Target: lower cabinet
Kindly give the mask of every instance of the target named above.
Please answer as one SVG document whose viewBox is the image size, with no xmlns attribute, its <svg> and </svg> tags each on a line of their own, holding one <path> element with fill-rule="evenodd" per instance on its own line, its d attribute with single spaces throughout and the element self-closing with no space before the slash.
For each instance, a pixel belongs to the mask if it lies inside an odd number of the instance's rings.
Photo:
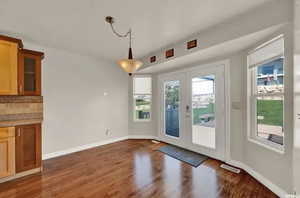
<svg viewBox="0 0 300 198">
<path fill-rule="evenodd" d="M 6 127 L 4 128 L 0 128 L 0 178 L 8 177 L 9 176 L 13 176 L 15 173 L 15 128 L 13 127 Z"/>
<path fill-rule="evenodd" d="M 41 167 L 41 124 L 31 124 L 33 125 L 28 125 L 16 126 L 16 173 L 17 173 L 37 168 Z"/>
<path fill-rule="evenodd" d="M 32 124 L 28 125 L 24 125 L 12 127 L 0 127 L 0 183 L 16 178 L 31 174 L 36 173 L 41 171 L 41 124 Z"/>
</svg>

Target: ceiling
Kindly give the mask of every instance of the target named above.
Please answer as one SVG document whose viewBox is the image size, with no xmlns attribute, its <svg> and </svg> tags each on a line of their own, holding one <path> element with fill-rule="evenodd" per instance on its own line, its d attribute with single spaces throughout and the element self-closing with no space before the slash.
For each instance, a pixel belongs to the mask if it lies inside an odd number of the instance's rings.
<svg viewBox="0 0 300 198">
<path fill-rule="evenodd" d="M 135 57 L 140 57 L 183 39 L 190 35 L 210 27 L 230 18 L 240 14 L 263 4 L 270 0 L 187 0 L 88 0 L 28 0 L 24 1 L 16 0 L 0 0 L 0 32 L 14 36 L 43 45 L 107 59 L 114 60 L 127 56 L 127 40 L 121 39 L 112 34 L 109 25 L 104 22 L 105 16 L 110 15 L 116 17 L 116 29 L 123 33 L 127 31 L 130 26 L 133 30 L 133 48 Z"/>
<path fill-rule="evenodd" d="M 182 68 L 188 66 L 194 66 L 198 63 L 204 61 L 228 55 L 253 47 L 254 44 L 260 42 L 264 40 L 278 31 L 282 27 L 280 24 L 275 26 L 271 27 L 261 31 L 244 36 L 237 39 L 231 40 L 211 47 L 196 51 L 196 52 L 183 56 L 158 64 L 150 66 L 140 70 L 136 73 L 160 73 L 169 71 Z"/>
</svg>

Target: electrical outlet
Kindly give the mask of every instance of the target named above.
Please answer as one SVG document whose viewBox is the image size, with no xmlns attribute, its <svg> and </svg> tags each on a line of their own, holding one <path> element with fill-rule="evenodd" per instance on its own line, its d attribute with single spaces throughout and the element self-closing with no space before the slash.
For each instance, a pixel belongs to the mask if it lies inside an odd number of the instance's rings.
<svg viewBox="0 0 300 198">
<path fill-rule="evenodd" d="M 107 128 L 105 131 L 106 136 L 110 135 L 110 129 Z"/>
</svg>

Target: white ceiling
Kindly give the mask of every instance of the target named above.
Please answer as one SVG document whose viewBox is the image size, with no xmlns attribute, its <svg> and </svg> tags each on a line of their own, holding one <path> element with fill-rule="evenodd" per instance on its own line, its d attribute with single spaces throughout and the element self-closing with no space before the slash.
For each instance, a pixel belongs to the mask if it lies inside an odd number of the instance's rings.
<svg viewBox="0 0 300 198">
<path fill-rule="evenodd" d="M 108 25 L 104 21 L 105 16 L 111 15 L 116 17 L 116 28 L 122 32 L 126 32 L 130 26 L 133 30 L 133 47 L 135 56 L 140 57 L 185 38 L 190 35 L 222 22 L 227 19 L 254 8 L 270 0 L 25 0 L 0 0 L 0 33 L 4 33 L 12 35 L 47 46 L 54 47 L 107 59 L 114 60 L 127 56 L 127 40 L 121 40 L 113 35 Z"/>
</svg>

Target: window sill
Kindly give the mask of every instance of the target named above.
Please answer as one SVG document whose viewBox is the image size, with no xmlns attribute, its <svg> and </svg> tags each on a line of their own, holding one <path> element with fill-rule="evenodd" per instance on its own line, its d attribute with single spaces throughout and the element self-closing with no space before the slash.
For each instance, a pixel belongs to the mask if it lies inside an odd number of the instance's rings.
<svg viewBox="0 0 300 198">
<path fill-rule="evenodd" d="M 258 138 L 248 137 L 248 141 L 256 144 L 268 149 L 269 150 L 275 151 L 276 152 L 280 154 L 284 154 L 285 153 L 284 150 L 284 146 L 280 146 L 272 143 L 266 140 L 265 140 Z"/>
<path fill-rule="evenodd" d="M 150 120 L 133 120 L 133 122 L 140 123 L 148 123 L 152 121 Z"/>
</svg>

